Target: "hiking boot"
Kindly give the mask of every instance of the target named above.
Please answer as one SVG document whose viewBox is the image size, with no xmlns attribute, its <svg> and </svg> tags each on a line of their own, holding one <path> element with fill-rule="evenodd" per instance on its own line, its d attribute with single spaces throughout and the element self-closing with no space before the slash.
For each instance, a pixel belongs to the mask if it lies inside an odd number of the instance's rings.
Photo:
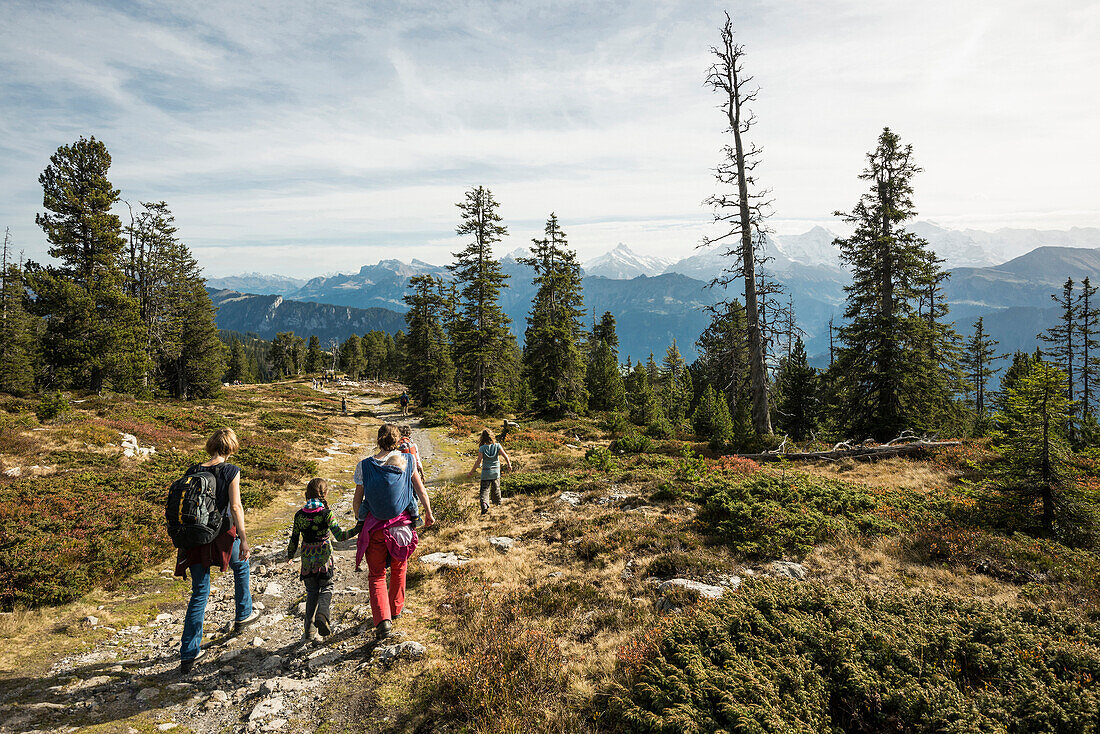
<svg viewBox="0 0 1100 734">
<path fill-rule="evenodd" d="M 322 637 L 327 637 L 331 632 L 331 628 L 329 620 L 324 617 L 318 616 L 315 620 L 316 629 Z"/>
<path fill-rule="evenodd" d="M 376 628 L 376 640 L 381 641 L 389 637 L 391 633 L 392 625 L 390 620 L 382 620 Z"/>
<path fill-rule="evenodd" d="M 485 503 L 481 504 L 481 515 L 485 515 L 488 514 L 489 510 L 489 505 Z"/>
<path fill-rule="evenodd" d="M 186 660 L 181 660 L 179 669 L 181 674 L 187 674 L 191 672 L 196 662 L 206 654 L 206 650 L 200 649 L 197 655 L 193 658 Z"/>
<path fill-rule="evenodd" d="M 261 616 L 261 612 L 257 609 L 253 609 L 252 613 L 244 619 L 235 621 L 234 626 L 234 632 L 237 633 L 253 623 Z"/>
</svg>

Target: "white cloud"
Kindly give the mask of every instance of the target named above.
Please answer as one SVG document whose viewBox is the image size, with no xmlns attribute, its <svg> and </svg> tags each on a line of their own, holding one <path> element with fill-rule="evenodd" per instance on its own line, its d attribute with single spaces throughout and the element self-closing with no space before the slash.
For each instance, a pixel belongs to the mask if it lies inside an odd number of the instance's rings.
<svg viewBox="0 0 1100 734">
<path fill-rule="evenodd" d="M 556 211 L 584 258 L 622 241 L 645 253 L 688 251 L 711 228 L 703 206 L 721 142 L 721 118 L 701 81 L 722 15 L 710 2 L 526 3 L 455 2 L 363 3 L 93 3 L 42 4 L 10 1 L 0 7 L 0 26 L 17 29 L 0 49 L 0 224 L 12 226 L 18 244 L 40 258 L 46 247 L 32 219 L 42 204 L 36 178 L 55 148 L 85 133 L 106 140 L 114 158 L 113 181 L 130 200 L 166 199 L 177 214 L 181 232 L 211 271 L 266 270 L 296 273 L 354 268 L 384 252 L 442 262 L 456 246 L 454 202 L 474 183 L 493 187 L 512 232 L 505 250 L 527 243 L 549 211 Z M 879 130 L 887 123 L 913 144 L 925 171 L 916 183 L 921 216 L 957 226 L 1097 226 L 1100 221 L 1092 172 L 1100 163 L 1092 138 L 1100 106 L 1094 93 L 1100 6 L 1071 0 L 887 3 L 866 0 L 788 0 L 740 6 L 734 20 L 762 93 L 754 136 L 766 149 L 760 180 L 775 191 L 775 229 L 785 233 L 830 221 L 832 210 L 850 208 L 862 190 L 856 175 Z"/>
</svg>

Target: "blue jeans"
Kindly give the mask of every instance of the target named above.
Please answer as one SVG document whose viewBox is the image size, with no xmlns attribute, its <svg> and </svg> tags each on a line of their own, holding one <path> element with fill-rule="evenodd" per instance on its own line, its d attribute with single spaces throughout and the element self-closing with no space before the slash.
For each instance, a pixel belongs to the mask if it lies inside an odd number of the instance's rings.
<svg viewBox="0 0 1100 734">
<path fill-rule="evenodd" d="M 183 629 L 180 651 L 180 656 L 183 661 L 194 659 L 199 653 L 202 636 L 204 617 L 210 590 L 210 569 L 200 564 L 189 566 L 192 582 L 192 593 L 187 608 Z M 236 611 L 235 620 L 240 621 L 252 614 L 252 601 L 250 591 L 250 566 L 248 561 L 239 559 L 240 538 L 234 541 L 229 564 L 234 576 L 234 583 Z"/>
</svg>

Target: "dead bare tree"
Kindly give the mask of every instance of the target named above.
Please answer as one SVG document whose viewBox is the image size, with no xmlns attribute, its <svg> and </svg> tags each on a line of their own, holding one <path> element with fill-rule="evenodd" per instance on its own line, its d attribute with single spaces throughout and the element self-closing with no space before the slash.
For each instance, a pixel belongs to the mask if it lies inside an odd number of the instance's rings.
<svg viewBox="0 0 1100 734">
<path fill-rule="evenodd" d="M 723 244 L 723 254 L 735 261 L 709 284 L 725 287 L 737 280 L 743 280 L 749 363 L 752 425 L 758 435 L 772 434 L 770 415 L 764 338 L 757 280 L 757 244 L 763 247 L 765 211 L 770 204 L 767 190 L 756 190 L 754 171 L 762 151 L 753 143 L 746 144 L 744 137 L 756 120 L 746 106 L 756 99 L 759 89 L 752 84 L 754 78 L 743 74 L 744 47 L 734 42 L 732 21 L 726 12 L 720 43 L 710 49 L 716 60 L 707 73 L 706 85 L 722 95 L 720 107 L 728 120 L 727 133 L 732 136 L 733 144 L 723 146 L 723 159 L 716 169 L 716 178 L 721 187 L 733 187 L 732 193 L 716 193 L 704 202 L 714 209 L 713 220 L 729 227 L 728 232 L 713 238 L 705 237 L 702 245 Z"/>
</svg>

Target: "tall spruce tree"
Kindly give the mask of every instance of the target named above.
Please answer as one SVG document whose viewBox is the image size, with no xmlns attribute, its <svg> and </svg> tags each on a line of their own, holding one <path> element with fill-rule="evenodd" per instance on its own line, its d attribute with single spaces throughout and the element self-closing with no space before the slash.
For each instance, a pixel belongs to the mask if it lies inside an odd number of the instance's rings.
<svg viewBox="0 0 1100 734">
<path fill-rule="evenodd" d="M 690 372 L 674 340 L 666 351 L 666 355 L 661 367 L 662 388 L 661 393 L 664 414 L 675 429 L 679 429 L 687 418 L 694 392 Z"/>
<path fill-rule="evenodd" d="M 643 364 L 639 361 L 624 379 L 627 397 L 629 417 L 631 422 L 640 426 L 647 426 L 658 418 L 661 413 L 654 392 L 649 372 Z"/>
<path fill-rule="evenodd" d="M 226 382 L 233 383 L 237 381 L 244 383 L 250 382 L 254 379 L 250 373 L 250 362 L 245 350 L 244 346 L 239 339 L 233 338 L 229 347 L 229 355 L 224 378 Z"/>
<path fill-rule="evenodd" d="M 870 435 L 878 439 L 893 438 L 905 429 L 926 429 L 949 402 L 949 381 L 942 373 L 944 367 L 937 355 L 947 351 L 947 346 L 938 343 L 945 334 L 919 312 L 920 297 L 929 282 L 940 281 L 937 264 L 925 241 L 902 228 L 903 223 L 915 217 L 912 178 L 922 170 L 913 162 L 912 145 L 903 145 L 897 135 L 885 127 L 874 149 L 867 157 L 867 166 L 859 178 L 870 182 L 870 190 L 863 195 L 850 213 L 835 213 L 855 228 L 851 236 L 834 240 L 852 273 L 853 283 L 846 287 L 847 299 L 845 314 L 848 323 L 838 329 L 841 342 L 834 364 L 842 428 L 857 435 Z"/>
<path fill-rule="evenodd" d="M 1100 372 L 1100 304 L 1097 300 L 1097 287 L 1091 285 L 1090 278 L 1086 276 L 1082 282 L 1082 292 L 1077 298 L 1077 342 L 1081 351 L 1078 369 L 1082 389 L 1080 395 L 1080 414 L 1087 419 L 1094 418 L 1093 409 L 1096 380 Z"/>
<path fill-rule="evenodd" d="M 165 202 L 142 202 L 142 209 L 127 228 L 130 246 L 125 262 L 128 290 L 136 300 L 143 324 L 147 351 L 152 366 L 151 373 L 155 385 L 173 396 L 187 399 L 212 397 L 219 391 L 225 367 L 225 349 L 219 337 L 215 321 L 215 309 L 206 291 L 201 269 L 188 248 L 178 237 L 173 215 Z"/>
<path fill-rule="evenodd" d="M 819 378 L 816 370 L 810 366 L 802 339 L 798 336 L 793 343 L 790 356 L 781 358 L 775 382 L 776 390 L 775 408 L 776 412 L 776 425 L 794 440 L 801 441 L 809 438 L 817 425 L 819 404 Z"/>
<path fill-rule="evenodd" d="M 1075 357 L 1078 351 L 1077 303 L 1074 292 L 1075 286 L 1073 279 L 1068 277 L 1063 285 L 1061 295 L 1056 293 L 1051 295 L 1052 300 L 1056 303 L 1059 309 L 1058 322 L 1046 331 L 1038 335 L 1038 339 L 1049 345 L 1042 350 L 1043 355 L 1051 360 L 1062 370 L 1066 377 L 1066 394 L 1069 401 L 1073 403 L 1075 382 L 1078 376 L 1075 370 Z"/>
<path fill-rule="evenodd" d="M 1003 479 L 1009 489 L 1040 496 L 1042 504 L 1042 523 L 1047 530 L 1053 529 L 1056 519 L 1057 509 L 1070 480 L 1066 458 L 1068 454 L 1067 427 L 1072 409 L 1068 396 L 1067 377 L 1056 365 L 1033 358 L 1011 386 L 1006 389 L 1003 404 L 1003 412 L 997 415 L 993 444 L 1001 450 L 1004 463 Z"/>
<path fill-rule="evenodd" d="M 105 387 L 124 392 L 143 391 L 148 365 L 142 323 L 136 301 L 125 290 L 121 258 L 124 245 L 119 218 L 110 212 L 119 195 L 107 177 L 112 158 L 101 140 L 81 138 L 72 145 L 60 146 L 40 178 L 45 212 L 36 215 L 36 223 L 43 229 L 50 244 L 49 255 L 60 262 L 56 265 L 28 264 L 26 278 L 34 297 L 33 310 L 46 319 L 41 348 L 47 369 L 47 382 L 55 386 L 98 391 Z"/>
<path fill-rule="evenodd" d="M 515 340 L 509 330 L 510 319 L 506 316 L 500 302 L 500 292 L 507 278 L 491 249 L 507 232 L 497 211 L 499 205 L 489 189 L 479 186 L 466 192 L 465 200 L 457 204 L 461 214 L 461 221 L 455 232 L 460 236 L 470 236 L 467 247 L 454 255 L 455 261 L 449 268 L 459 289 L 458 303 L 454 331 L 454 357 L 463 383 L 465 396 L 472 408 L 481 415 L 506 409 L 515 389 L 518 377 Z"/>
<path fill-rule="evenodd" d="M 405 342 L 406 356 L 403 379 L 408 386 L 411 396 L 418 404 L 428 407 L 446 406 L 454 402 L 454 366 L 443 323 L 448 307 L 445 287 L 442 280 L 431 275 L 419 275 L 410 279 L 409 286 L 410 292 L 403 297 L 409 308 L 405 316 L 409 329 Z"/>
<path fill-rule="evenodd" d="M 365 365 L 362 347 L 362 341 L 358 335 L 352 334 L 342 344 L 340 350 L 340 357 L 341 367 L 344 371 L 350 380 L 358 380 L 362 372 Z"/>
<path fill-rule="evenodd" d="M 987 414 L 987 389 L 989 382 L 1002 368 L 993 366 L 1008 355 L 998 353 L 996 349 L 999 343 L 990 337 L 984 328 L 984 319 L 980 317 L 974 322 L 973 333 L 966 343 L 962 363 L 968 388 L 973 395 L 973 407 L 980 422 Z"/>
<path fill-rule="evenodd" d="M 697 364 L 704 382 L 714 386 L 718 394 L 725 399 L 728 411 L 735 406 L 749 406 L 751 402 L 749 394 L 749 376 L 747 343 L 743 308 L 737 300 L 716 307 L 711 310 L 712 320 L 696 342 L 699 354 Z"/>
<path fill-rule="evenodd" d="M 595 323 L 589 341 L 589 359 L 586 371 L 586 383 L 589 395 L 589 408 L 593 411 L 619 411 L 626 410 L 628 406 L 623 376 L 618 360 L 618 341 L 615 318 L 610 312 L 605 312 L 599 322 Z"/>
<path fill-rule="evenodd" d="M 523 351 L 524 376 L 531 390 L 535 411 L 550 416 L 584 412 L 588 398 L 585 382 L 585 365 L 581 349 L 583 307 L 581 289 L 581 272 L 574 251 L 570 250 L 555 214 L 551 214 L 545 225 L 543 238 L 533 240 L 531 256 L 518 261 L 534 270 L 533 282 L 537 289 L 529 316 Z"/>
<path fill-rule="evenodd" d="M 764 317 L 761 308 L 757 268 L 763 257 L 764 222 L 768 191 L 758 189 L 754 171 L 762 151 L 754 144 L 747 144 L 744 138 L 756 120 L 746 106 L 756 99 L 759 90 L 753 85 L 753 78 L 743 72 L 744 46 L 735 43 L 731 17 L 727 13 L 720 34 L 720 43 L 710 49 L 716 60 L 708 72 L 706 84 L 721 95 L 720 107 L 726 119 L 728 133 L 733 140 L 723 148 L 723 158 L 716 170 L 716 180 L 726 190 L 707 199 L 707 203 L 714 209 L 714 221 L 729 227 L 728 231 L 714 238 L 704 238 L 704 245 L 724 244 L 723 254 L 735 262 L 710 284 L 724 287 L 738 280 L 743 282 L 752 423 L 757 435 L 771 434 L 765 349 Z"/>
<path fill-rule="evenodd" d="M 325 365 L 325 355 L 321 348 L 319 337 L 316 335 L 311 335 L 308 340 L 306 352 L 306 357 L 305 372 L 312 374 L 323 372 Z"/>
<path fill-rule="evenodd" d="M 0 255 L 0 391 L 23 397 L 34 391 L 35 382 L 36 332 L 33 319 L 28 313 L 25 306 L 27 297 L 22 268 L 10 259 L 10 231 L 6 230 Z"/>
</svg>

